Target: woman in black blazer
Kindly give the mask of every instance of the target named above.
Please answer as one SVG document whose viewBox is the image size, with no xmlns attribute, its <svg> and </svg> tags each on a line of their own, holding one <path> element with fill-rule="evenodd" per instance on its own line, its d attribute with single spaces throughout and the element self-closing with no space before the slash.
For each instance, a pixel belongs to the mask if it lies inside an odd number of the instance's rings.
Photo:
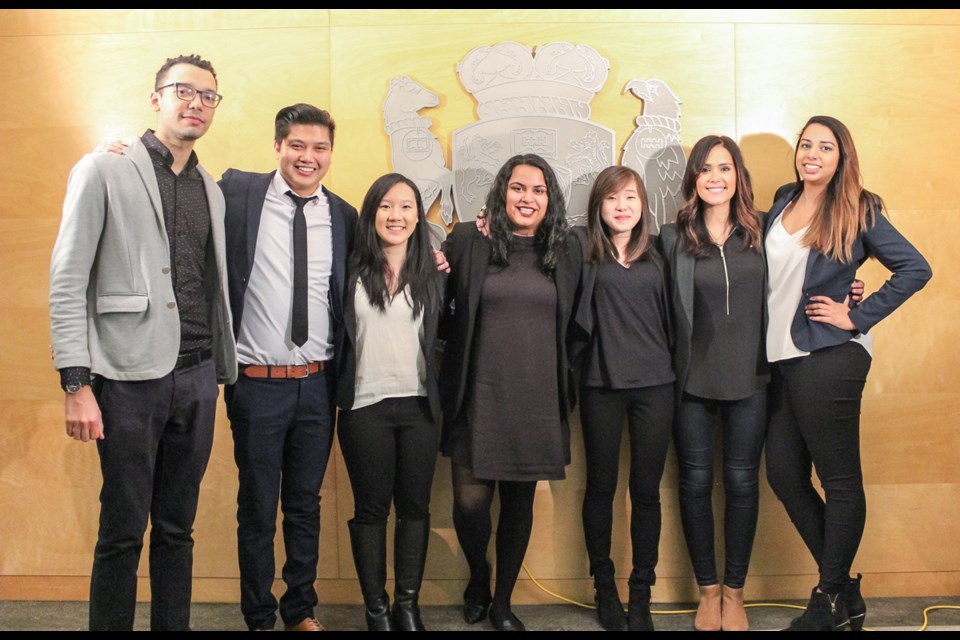
<svg viewBox="0 0 960 640">
<path fill-rule="evenodd" d="M 673 355 L 679 401 L 673 436 L 678 457 L 681 522 L 699 590 L 699 604 L 694 624 L 697 631 L 748 630 L 748 621 L 742 598 L 756 529 L 759 506 L 759 470 L 766 425 L 766 388 L 769 376 L 763 345 L 765 322 L 765 267 L 761 249 L 761 224 L 754 205 L 750 177 L 737 144 L 729 137 L 712 135 L 701 139 L 692 148 L 682 184 L 685 201 L 675 223 L 662 226 L 659 240 L 669 268 L 677 339 Z M 721 419 L 723 436 L 725 570 L 721 589 L 715 559 L 712 496 L 716 418 Z"/>
<path fill-rule="evenodd" d="M 860 579 L 852 580 L 849 574 L 863 533 L 866 511 L 859 447 L 859 421 L 861 397 L 871 362 L 869 330 L 924 286 L 932 274 L 927 261 L 886 219 L 881 198 L 863 188 L 857 154 L 850 132 L 841 122 L 829 116 L 815 116 L 803 127 L 795 151 L 796 182 L 779 189 L 766 222 L 765 251 L 769 272 L 767 354 L 772 366 L 767 457 L 767 478 L 817 563 L 820 577 L 804 614 L 792 622 L 790 630 L 862 629 L 867 609 L 860 593 Z M 894 275 L 856 307 L 850 307 L 846 290 L 857 269 L 868 257 L 875 257 Z M 811 464 L 825 490 L 823 499 L 812 484 Z"/>
<path fill-rule="evenodd" d="M 366 195 L 357 224 L 354 248 L 348 263 L 344 315 L 337 338 L 339 427 L 337 433 L 354 494 L 355 517 L 348 522 L 354 559 L 365 604 L 365 617 L 369 630 L 423 630 L 418 604 L 429 533 L 429 503 L 439 434 L 440 402 L 433 357 L 445 274 L 437 271 L 421 197 L 414 183 L 400 174 L 388 174 L 375 181 Z M 394 542 L 395 595 L 392 612 L 386 590 L 386 525 L 392 501 L 397 515 Z"/>
<path fill-rule="evenodd" d="M 451 267 L 441 334 L 446 341 L 441 376 L 444 417 L 442 451 L 451 458 L 454 501 L 454 525 L 470 570 L 470 581 L 464 594 L 464 619 L 472 624 L 488 617 L 498 630 L 523 630 L 523 624 L 511 611 L 511 598 L 531 533 L 536 481 L 562 479 L 570 457 L 568 419 L 569 403 L 569 369 L 566 347 L 567 328 L 576 302 L 581 263 L 580 245 L 567 229 L 564 198 L 558 180 L 547 162 L 536 154 L 514 156 L 500 169 L 486 200 L 487 238 L 472 224 L 458 224 L 443 245 Z M 491 531 L 490 507 L 497 488 L 501 499 L 496 541 L 496 589 L 492 597 L 486 553 Z"/>
<path fill-rule="evenodd" d="M 674 408 L 674 375 L 671 362 L 669 293 L 663 261 L 653 244 L 645 188 L 639 175 L 630 168 L 615 165 L 602 170 L 594 183 L 588 203 L 588 226 L 575 229 L 583 244 L 584 260 L 581 297 L 576 315 L 577 335 L 575 360 L 580 368 L 580 410 L 586 461 L 586 484 L 582 508 L 583 529 L 594 582 L 598 619 L 605 630 L 653 631 L 654 627 L 650 610 L 651 586 L 655 583 L 661 525 L 660 484 L 669 445 Z M 631 507 L 630 532 L 632 563 L 629 579 L 629 615 L 625 617 L 615 581 L 615 567 L 610 557 L 614 498 L 618 482 L 621 437 L 625 419 L 628 426 L 630 459 L 629 490 Z"/>
</svg>

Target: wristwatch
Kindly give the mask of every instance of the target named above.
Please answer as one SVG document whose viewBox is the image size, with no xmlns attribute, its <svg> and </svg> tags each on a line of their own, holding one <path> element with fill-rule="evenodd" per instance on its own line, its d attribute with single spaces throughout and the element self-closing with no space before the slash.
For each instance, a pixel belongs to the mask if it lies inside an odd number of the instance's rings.
<svg viewBox="0 0 960 640">
<path fill-rule="evenodd" d="M 63 390 L 68 394 L 72 395 L 77 393 L 84 387 L 89 386 L 89 383 L 70 383 L 62 386 Z"/>
</svg>

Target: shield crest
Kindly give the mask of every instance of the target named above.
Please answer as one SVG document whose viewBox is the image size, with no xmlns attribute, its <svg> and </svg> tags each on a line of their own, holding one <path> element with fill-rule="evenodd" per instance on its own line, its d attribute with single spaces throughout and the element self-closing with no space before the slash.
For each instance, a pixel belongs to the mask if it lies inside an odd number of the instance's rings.
<svg viewBox="0 0 960 640">
<path fill-rule="evenodd" d="M 568 118 L 530 116 L 507 118 L 478 122 L 454 131 L 452 164 L 454 201 L 459 221 L 475 220 L 498 170 L 511 157 L 518 154 L 533 153 L 541 156 L 551 165 L 563 189 L 570 224 L 585 223 L 590 188 L 598 173 L 614 163 L 615 134 L 612 130 L 592 122 Z"/>
<path fill-rule="evenodd" d="M 606 81 L 609 62 L 589 46 L 553 43 L 539 47 L 535 52 L 516 42 L 505 42 L 489 47 L 479 47 L 471 51 L 457 67 L 463 85 L 477 98 L 480 120 L 455 131 L 452 138 L 453 197 L 459 221 L 475 221 L 499 168 L 513 155 L 535 152 L 549 162 L 561 183 L 567 204 L 568 219 L 572 225 L 585 222 L 590 188 L 598 173 L 614 163 L 615 132 L 590 120 L 589 102 Z"/>
</svg>

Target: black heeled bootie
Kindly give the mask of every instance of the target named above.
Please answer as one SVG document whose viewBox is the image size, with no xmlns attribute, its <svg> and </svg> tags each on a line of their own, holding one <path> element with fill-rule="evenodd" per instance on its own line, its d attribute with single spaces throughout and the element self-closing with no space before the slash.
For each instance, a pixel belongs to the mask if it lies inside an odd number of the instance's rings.
<svg viewBox="0 0 960 640">
<path fill-rule="evenodd" d="M 629 589 L 628 622 L 628 629 L 631 631 L 655 631 L 650 608 L 651 593 L 650 585 L 644 584 L 636 584 L 628 583 Z"/>
<path fill-rule="evenodd" d="M 861 585 L 862 575 L 858 573 L 856 579 L 849 578 L 843 589 L 850 625 L 852 631 L 862 631 L 864 626 L 867 609 L 866 604 L 861 593 Z"/>
<path fill-rule="evenodd" d="M 843 593 L 829 594 L 821 592 L 814 588 L 806 609 L 802 615 L 792 621 L 790 625 L 785 631 L 844 631 L 849 624 L 845 598 Z"/>
<path fill-rule="evenodd" d="M 627 619 L 615 582 L 595 584 L 595 594 L 596 610 L 599 622 L 603 629 L 609 631 L 626 631 L 628 627 Z"/>
</svg>

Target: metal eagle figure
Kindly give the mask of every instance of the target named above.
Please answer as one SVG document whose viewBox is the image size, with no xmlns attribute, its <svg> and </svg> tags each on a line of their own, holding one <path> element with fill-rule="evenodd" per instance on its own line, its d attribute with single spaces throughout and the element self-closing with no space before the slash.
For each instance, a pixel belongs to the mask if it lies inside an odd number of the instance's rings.
<svg viewBox="0 0 960 640">
<path fill-rule="evenodd" d="M 637 127 L 623 147 L 621 164 L 637 171 L 644 181 L 651 213 L 658 231 L 661 224 L 674 221 L 682 202 L 681 187 L 686 161 L 680 141 L 680 101 L 667 85 L 659 79 L 633 80 L 626 84 L 623 93 L 629 91 L 643 100 L 643 113 L 635 119 Z"/>
</svg>

